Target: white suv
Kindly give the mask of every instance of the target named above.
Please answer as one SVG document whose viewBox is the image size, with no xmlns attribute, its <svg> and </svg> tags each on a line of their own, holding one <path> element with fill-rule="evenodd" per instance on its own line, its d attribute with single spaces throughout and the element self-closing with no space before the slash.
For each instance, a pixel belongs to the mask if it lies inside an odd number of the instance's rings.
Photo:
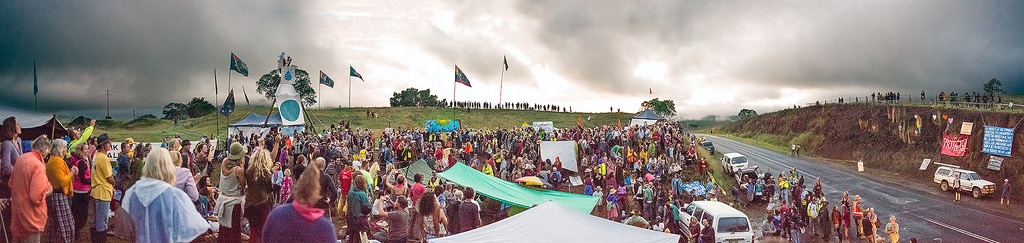
<svg viewBox="0 0 1024 243">
<path fill-rule="evenodd" d="M 960 190 L 966 192 L 971 192 L 972 197 L 979 198 L 994 193 L 996 188 L 994 183 L 988 181 L 981 178 L 976 172 L 968 170 L 961 169 L 955 166 L 941 166 L 936 169 L 933 180 L 936 183 L 938 183 L 943 191 L 949 191 L 954 189 L 953 186 L 958 174 L 960 177 Z"/>
<path fill-rule="evenodd" d="M 722 162 L 722 166 L 725 172 L 731 175 L 747 167 L 749 163 L 748 163 L 747 159 L 744 155 L 737 153 L 728 153 L 723 155 Z"/>
</svg>

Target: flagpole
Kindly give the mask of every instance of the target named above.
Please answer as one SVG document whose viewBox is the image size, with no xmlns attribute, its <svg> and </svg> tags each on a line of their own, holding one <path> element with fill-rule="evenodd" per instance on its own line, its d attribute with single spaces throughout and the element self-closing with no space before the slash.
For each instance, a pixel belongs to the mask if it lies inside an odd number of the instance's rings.
<svg viewBox="0 0 1024 243">
<path fill-rule="evenodd" d="M 319 84 L 319 89 L 318 93 L 319 93 L 317 102 L 319 106 L 319 110 L 320 108 L 322 111 L 322 107 L 321 96 L 323 95 L 322 92 L 322 88 L 323 84 Z"/>
<path fill-rule="evenodd" d="M 213 102 L 218 102 L 219 100 L 219 88 L 217 84 L 217 75 L 216 68 L 214 69 L 215 87 L 215 101 Z M 216 140 L 217 132 L 219 129 L 219 116 L 216 116 L 216 124 L 214 132 L 214 134 L 210 137 Z M 216 147 L 214 147 L 214 150 L 216 150 Z"/>
<path fill-rule="evenodd" d="M 351 87 L 352 81 L 351 77 L 353 76 L 349 75 L 349 100 L 348 104 L 349 103 L 348 107 L 351 109 Z M 350 67 L 351 69 L 351 66 Z"/>
<path fill-rule="evenodd" d="M 499 100 L 498 105 L 500 106 L 502 103 L 503 84 L 503 75 L 505 71 L 505 69 L 503 69 L 501 73 L 501 79 L 499 85 L 500 83 L 499 90 Z"/>
<path fill-rule="evenodd" d="M 453 97 L 452 101 L 453 115 L 452 119 L 455 119 L 455 116 L 456 112 L 458 109 L 455 104 L 456 96 L 455 97 L 456 91 L 456 83 L 458 82 L 453 82 Z M 456 67 L 455 65 L 456 71 L 458 71 L 457 65 Z M 456 78 L 458 78 L 457 75 Z"/>
</svg>

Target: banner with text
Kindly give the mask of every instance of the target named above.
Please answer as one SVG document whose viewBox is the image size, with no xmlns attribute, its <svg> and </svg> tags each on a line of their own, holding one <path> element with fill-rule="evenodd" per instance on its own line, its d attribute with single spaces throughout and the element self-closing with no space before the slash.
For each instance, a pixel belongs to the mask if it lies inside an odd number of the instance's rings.
<svg viewBox="0 0 1024 243">
<path fill-rule="evenodd" d="M 942 154 L 950 156 L 959 157 L 964 156 L 967 151 L 968 140 L 969 136 L 958 136 L 954 137 L 947 134 L 943 134 L 942 150 Z"/>
<path fill-rule="evenodd" d="M 1010 157 L 1013 143 L 1012 142 L 1014 134 L 1013 128 L 1007 128 L 991 126 L 985 126 L 984 130 L 982 152 L 995 155 Z"/>
</svg>

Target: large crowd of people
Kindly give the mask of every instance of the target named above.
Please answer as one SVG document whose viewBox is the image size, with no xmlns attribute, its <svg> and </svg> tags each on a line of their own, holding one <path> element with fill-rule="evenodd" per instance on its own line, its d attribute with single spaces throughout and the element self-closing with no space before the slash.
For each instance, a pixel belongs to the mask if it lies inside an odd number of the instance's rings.
<svg viewBox="0 0 1024 243">
<path fill-rule="evenodd" d="M 19 242 L 71 242 L 81 238 L 87 221 L 91 220 L 90 240 L 104 243 L 108 235 L 136 241 L 188 241 L 207 236 L 221 242 L 333 242 L 340 239 L 353 243 L 372 239 L 384 242 L 420 241 L 465 232 L 526 209 L 504 206 L 475 192 L 473 188 L 444 183 L 437 174 L 460 162 L 482 173 L 508 181 L 527 176 L 538 176 L 549 189 L 601 197 L 592 214 L 617 222 L 680 235 L 680 242 L 709 242 L 714 237 L 709 222 L 683 221 L 680 210 L 695 200 L 727 201 L 738 207 L 752 207 L 761 201 L 772 213 L 766 219 L 766 234 L 798 240 L 807 233 L 828 239 L 833 231 L 842 239 L 859 234 L 870 237 L 880 228 L 898 236 L 898 227 L 883 227 L 873 210 L 862 205 L 859 196 L 842 198 L 832 208 L 822 193 L 820 179 L 807 191 L 804 179 L 795 170 L 775 176 L 769 172 L 745 178 L 729 191 L 713 180 L 707 160 L 697 154 L 698 139 L 676 123 L 661 122 L 648 126 L 606 126 L 587 128 L 579 126 L 555 130 L 524 128 L 469 129 L 439 133 L 399 128 L 376 132 L 364 129 L 352 129 L 343 122 L 329 130 L 286 135 L 272 128 L 265 134 L 231 134 L 220 154 L 207 138 L 194 143 L 176 137 L 159 144 L 138 143 L 127 137 L 116 150 L 109 135 L 92 136 L 93 124 L 62 139 L 37 138 L 26 146 L 20 139 L 20 127 L 14 118 L 8 118 L 0 129 L 4 182 L 0 184 L 6 235 Z M 543 159 L 540 152 L 540 141 L 576 141 L 580 172 L 565 170 L 560 158 Z M 422 159 L 434 166 L 433 172 L 404 176 L 402 168 Z M 683 186 L 691 181 L 701 181 L 708 193 L 700 193 Z M 570 177 L 580 177 L 582 191 L 570 189 Z"/>
</svg>

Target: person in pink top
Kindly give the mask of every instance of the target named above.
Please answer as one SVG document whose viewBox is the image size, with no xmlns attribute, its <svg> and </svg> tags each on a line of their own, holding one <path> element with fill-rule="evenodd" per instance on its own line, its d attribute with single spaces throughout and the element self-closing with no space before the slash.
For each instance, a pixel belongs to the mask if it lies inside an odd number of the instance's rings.
<svg viewBox="0 0 1024 243">
<path fill-rule="evenodd" d="M 85 227 L 92 198 L 89 194 L 91 189 L 91 164 L 87 156 L 86 149 L 89 145 L 86 143 L 80 143 L 72 147 L 72 151 L 70 159 L 72 170 L 79 172 L 72 175 L 72 183 L 73 193 L 71 205 L 71 210 L 74 221 L 76 236 Z"/>
<path fill-rule="evenodd" d="M 413 203 L 417 203 L 419 199 L 423 197 L 424 193 L 426 193 L 426 187 L 422 183 L 423 178 L 423 174 L 419 173 L 416 173 L 413 178 L 414 182 L 410 189 L 410 196 Z"/>
</svg>

